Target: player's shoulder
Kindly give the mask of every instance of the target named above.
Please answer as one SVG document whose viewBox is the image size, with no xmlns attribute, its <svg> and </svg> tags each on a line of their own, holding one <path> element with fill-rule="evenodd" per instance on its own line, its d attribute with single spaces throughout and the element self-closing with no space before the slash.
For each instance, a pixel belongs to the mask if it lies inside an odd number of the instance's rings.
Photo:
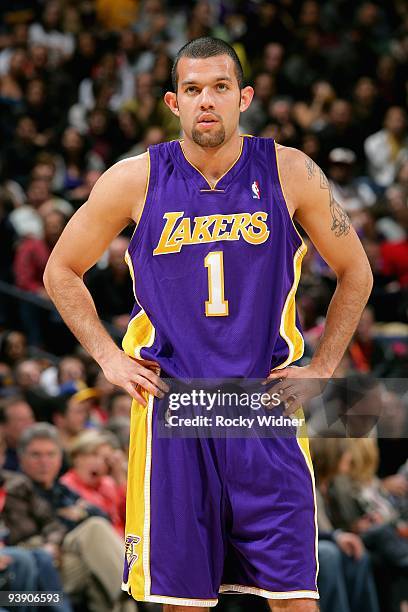
<svg viewBox="0 0 408 612">
<path fill-rule="evenodd" d="M 291 172 L 304 171 L 306 166 L 306 162 L 311 159 L 307 155 L 300 150 L 294 147 L 290 147 L 286 146 L 276 143 L 277 160 L 279 165 L 280 172 L 291 171 Z"/>
<path fill-rule="evenodd" d="M 89 201 L 97 201 L 101 207 L 104 203 L 110 207 L 113 201 L 117 210 L 121 209 L 125 215 L 133 219 L 137 219 L 143 202 L 149 175 L 149 153 L 143 153 L 143 154 L 121 160 L 113 165 L 104 172 L 95 185 L 90 196 Z"/>
<path fill-rule="evenodd" d="M 138 186 L 139 182 L 145 184 L 149 170 L 149 153 L 145 153 L 124 159 L 117 162 L 105 171 L 101 178 L 104 179 L 104 183 L 120 181 L 121 184 Z"/>
<path fill-rule="evenodd" d="M 310 157 L 297 148 L 284 146 L 277 143 L 277 161 L 282 187 L 289 205 L 290 209 L 294 211 L 300 207 L 302 203 L 312 201 L 316 190 L 320 185 L 321 180 L 320 175 L 324 176 L 321 170 Z"/>
</svg>

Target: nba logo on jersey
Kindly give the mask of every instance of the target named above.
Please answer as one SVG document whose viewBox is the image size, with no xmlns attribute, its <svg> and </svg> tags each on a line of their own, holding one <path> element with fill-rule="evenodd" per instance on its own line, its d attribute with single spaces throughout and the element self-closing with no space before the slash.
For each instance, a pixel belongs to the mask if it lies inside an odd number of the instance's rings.
<svg viewBox="0 0 408 612">
<path fill-rule="evenodd" d="M 255 199 L 260 199 L 260 190 L 258 181 L 255 180 L 252 184 L 252 197 Z"/>
</svg>

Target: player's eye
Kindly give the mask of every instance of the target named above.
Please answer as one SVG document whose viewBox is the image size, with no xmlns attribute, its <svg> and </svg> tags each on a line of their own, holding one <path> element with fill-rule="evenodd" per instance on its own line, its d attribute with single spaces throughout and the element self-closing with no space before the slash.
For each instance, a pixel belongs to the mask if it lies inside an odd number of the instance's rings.
<svg viewBox="0 0 408 612">
<path fill-rule="evenodd" d="M 217 89 L 220 91 L 226 91 L 227 89 L 227 85 L 224 83 L 221 83 L 217 84 Z"/>
<path fill-rule="evenodd" d="M 193 86 L 188 86 L 185 91 L 187 92 L 185 93 L 195 93 L 197 91 L 197 87 Z"/>
</svg>

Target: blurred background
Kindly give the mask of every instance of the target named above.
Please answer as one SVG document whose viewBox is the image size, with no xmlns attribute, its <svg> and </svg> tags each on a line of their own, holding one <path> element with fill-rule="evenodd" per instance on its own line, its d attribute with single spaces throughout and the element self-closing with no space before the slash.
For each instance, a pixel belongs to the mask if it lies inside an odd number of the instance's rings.
<svg viewBox="0 0 408 612">
<path fill-rule="evenodd" d="M 408 6 L 405 1 L 311 0 L 202 0 L 197 2 L 152 0 L 2 0 L 0 10 L 0 460 L 0 590 L 65 590 L 64 610 L 158 610 L 155 604 L 137 604 L 120 593 L 130 404 L 128 396 L 107 381 L 97 364 L 79 347 L 45 294 L 42 276 L 49 254 L 70 217 L 83 203 L 103 171 L 118 160 L 144 152 L 149 145 L 180 137 L 179 123 L 163 103 L 162 96 L 171 86 L 169 70 L 178 48 L 195 37 L 212 35 L 232 43 L 243 65 L 247 82 L 255 87 L 254 102 L 241 119 L 241 132 L 270 137 L 285 145 L 300 148 L 324 169 L 363 243 L 374 273 L 374 288 L 355 335 L 336 374 L 372 391 L 368 401 L 385 405 L 392 416 L 385 431 L 374 430 L 368 439 L 352 440 L 315 438 L 312 442 L 318 492 L 319 545 L 321 606 L 322 612 L 408 612 L 408 396 L 397 392 L 395 381 L 408 378 Z M 123 256 L 134 228 L 129 226 L 85 278 L 103 322 L 119 344 L 124 333 L 133 303 L 131 282 Z M 323 330 L 326 310 L 335 286 L 334 276 L 306 238 L 309 247 L 296 300 L 307 343 L 303 364 L 309 360 Z M 247 596 L 223 596 L 218 607 L 229 612 L 267 610 L 265 601 Z"/>
</svg>

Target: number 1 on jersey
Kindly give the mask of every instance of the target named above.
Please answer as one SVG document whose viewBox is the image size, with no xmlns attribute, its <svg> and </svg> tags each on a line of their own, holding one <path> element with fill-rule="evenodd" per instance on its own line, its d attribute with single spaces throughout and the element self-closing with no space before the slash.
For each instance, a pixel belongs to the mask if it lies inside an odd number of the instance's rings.
<svg viewBox="0 0 408 612">
<path fill-rule="evenodd" d="M 228 300 L 225 300 L 224 295 L 224 276 L 223 255 L 223 251 L 214 251 L 207 254 L 204 261 L 204 265 L 208 270 L 208 278 L 209 298 L 205 303 L 205 312 L 206 316 L 228 316 Z"/>
</svg>

